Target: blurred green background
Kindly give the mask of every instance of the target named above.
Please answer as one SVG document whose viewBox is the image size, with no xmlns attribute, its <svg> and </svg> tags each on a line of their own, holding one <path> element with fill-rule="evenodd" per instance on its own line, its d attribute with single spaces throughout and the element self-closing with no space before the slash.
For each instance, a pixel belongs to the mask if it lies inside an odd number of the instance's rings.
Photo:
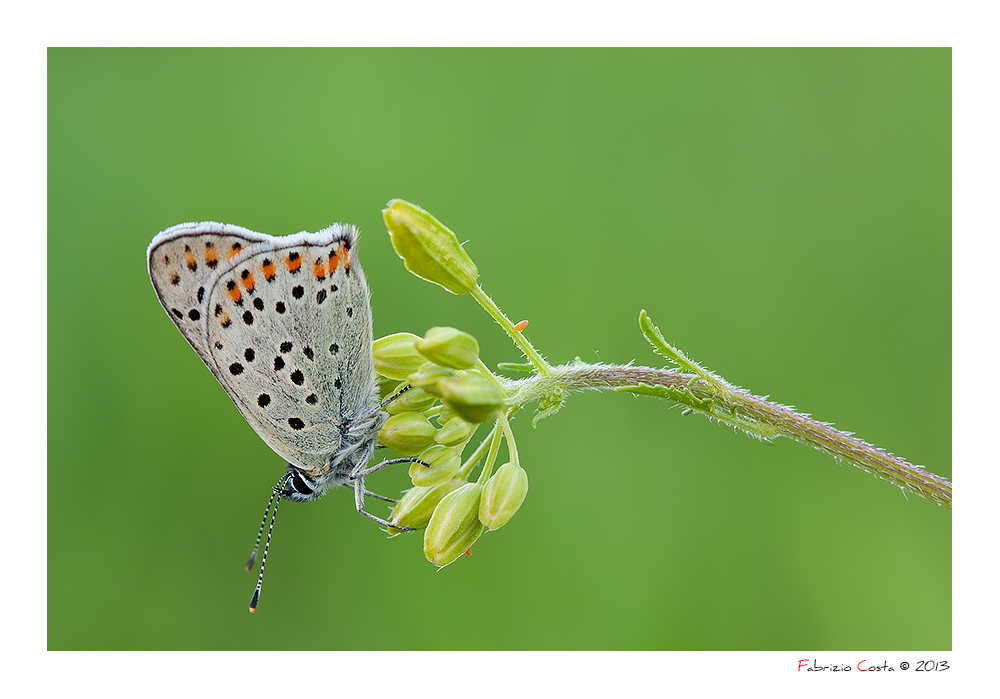
<svg viewBox="0 0 1000 699">
<path fill-rule="evenodd" d="M 265 502 L 284 465 L 256 436 L 159 307 L 145 270 L 145 248 L 156 232 L 182 221 L 217 220 L 279 235 L 350 221 L 362 229 L 361 255 L 373 294 L 375 335 L 453 324 L 478 336 L 487 364 L 520 359 L 512 345 L 469 297 L 455 297 L 406 273 L 386 236 L 379 209 L 393 196 L 422 204 L 457 232 L 481 270 L 481 284 L 549 359 L 661 364 L 639 332 L 636 316 L 645 307 L 669 340 L 734 383 L 810 413 L 944 476 L 951 477 L 951 50 L 57 50 L 48 53 L 48 641 L 50 649 L 496 649 L 828 650 L 849 648 L 946 650 L 951 648 L 951 512 L 787 439 L 766 445 L 653 401 L 620 394 L 580 394 L 534 431 L 526 414 L 513 423 L 532 490 L 509 526 L 480 540 L 472 555 L 439 572 L 423 559 L 419 534 L 389 540 L 355 511 L 347 489 L 316 503 L 281 507 L 259 611 L 246 612 L 255 577 L 243 570 Z M 405 466 L 372 476 L 369 488 L 395 494 L 406 486 Z"/>
</svg>

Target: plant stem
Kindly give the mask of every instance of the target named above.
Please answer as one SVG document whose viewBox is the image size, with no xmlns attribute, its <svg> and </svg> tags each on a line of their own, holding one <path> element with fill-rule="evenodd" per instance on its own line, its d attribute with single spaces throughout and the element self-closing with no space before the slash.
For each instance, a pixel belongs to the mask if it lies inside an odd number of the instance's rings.
<svg viewBox="0 0 1000 699">
<path fill-rule="evenodd" d="M 538 373 L 546 376 L 550 374 L 552 368 L 523 335 L 523 334 L 515 329 L 513 324 L 478 284 L 470 293 L 481 306 L 492 316 L 529 360 L 535 368 Z"/>
<path fill-rule="evenodd" d="M 549 376 L 537 375 L 521 379 L 501 379 L 508 396 L 508 404 L 520 406 L 560 391 L 600 390 L 604 389 L 631 390 L 645 386 L 666 388 L 673 395 L 691 395 L 694 400 L 683 404 L 694 411 L 746 430 L 751 434 L 765 439 L 781 435 L 811 446 L 941 505 L 952 507 L 952 485 L 948 480 L 821 422 L 738 388 L 717 377 L 710 383 L 690 374 L 642 366 L 577 363 L 551 367 Z M 698 409 L 700 400 L 713 406 L 708 409 Z"/>
<path fill-rule="evenodd" d="M 486 462 L 477 481 L 480 485 L 484 485 L 492 472 L 493 465 L 496 459 L 502 439 L 503 433 L 499 426 L 495 426 L 493 431 Z"/>
<path fill-rule="evenodd" d="M 507 417 L 501 412 L 497 420 L 502 429 L 508 445 L 509 459 L 515 466 L 519 466 L 519 459 L 513 434 Z"/>
<path fill-rule="evenodd" d="M 456 476 L 465 478 L 472 471 L 482 457 L 492 446 L 493 442 L 497 439 L 498 428 L 496 425 L 494 428 L 480 444 L 473 453 L 463 464 L 460 468 Z"/>
</svg>

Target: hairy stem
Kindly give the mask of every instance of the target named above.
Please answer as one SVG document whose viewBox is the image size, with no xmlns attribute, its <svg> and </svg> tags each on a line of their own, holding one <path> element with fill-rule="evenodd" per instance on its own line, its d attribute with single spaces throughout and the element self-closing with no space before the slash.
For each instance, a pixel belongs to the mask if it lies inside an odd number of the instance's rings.
<svg viewBox="0 0 1000 699">
<path fill-rule="evenodd" d="M 642 366 L 572 363 L 551 367 L 549 376 L 537 375 L 522 379 L 502 379 L 509 404 L 520 405 L 561 392 L 610 389 L 667 398 L 682 405 L 687 409 L 740 428 L 762 439 L 784 436 L 811 446 L 919 495 L 948 507 L 952 506 L 952 485 L 948 480 L 821 422 L 738 388 L 713 375 L 711 382 L 697 375 Z"/>
<path fill-rule="evenodd" d="M 472 289 L 471 294 L 476 301 L 491 315 L 529 360 L 537 372 L 543 375 L 548 375 L 552 368 L 539 353 L 515 327 L 512 321 L 503 313 L 492 299 L 478 285 Z"/>
</svg>

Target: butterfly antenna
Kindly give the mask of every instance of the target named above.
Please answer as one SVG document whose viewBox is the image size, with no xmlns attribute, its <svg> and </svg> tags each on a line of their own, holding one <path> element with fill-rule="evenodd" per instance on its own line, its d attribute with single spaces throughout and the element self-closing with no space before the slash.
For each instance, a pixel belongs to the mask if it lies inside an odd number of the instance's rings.
<svg viewBox="0 0 1000 699">
<path fill-rule="evenodd" d="M 246 572 L 251 571 L 255 563 L 264 527 L 266 523 L 271 506 L 277 494 L 277 488 L 272 490 L 272 494 L 267 504 L 256 538 L 255 544 L 245 567 Z"/>
<path fill-rule="evenodd" d="M 264 547 L 261 565 L 257 583 L 249 605 L 249 611 L 253 614 L 259 601 L 262 585 L 267 554 L 272 534 L 277 511 L 280 500 L 280 490 L 288 476 L 284 476 L 279 482 L 274 489 L 268 504 L 269 509 L 272 501 L 274 506 L 271 512 L 271 519 Z M 255 557 L 257 546 L 251 556 L 251 566 Z M 259 544 L 260 532 L 258 535 L 258 546 Z M 267 512 L 265 510 L 265 521 Z M 261 527 L 263 529 L 263 521 Z"/>
<path fill-rule="evenodd" d="M 407 392 L 413 388 L 413 385 L 408 384 L 401 389 L 388 397 L 379 404 L 378 409 L 382 409 Z"/>
</svg>

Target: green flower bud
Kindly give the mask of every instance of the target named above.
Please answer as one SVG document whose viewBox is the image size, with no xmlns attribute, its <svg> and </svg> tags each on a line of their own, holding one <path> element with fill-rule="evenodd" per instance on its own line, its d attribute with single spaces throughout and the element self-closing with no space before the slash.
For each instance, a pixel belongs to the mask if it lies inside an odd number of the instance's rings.
<svg viewBox="0 0 1000 699">
<path fill-rule="evenodd" d="M 441 388 L 443 384 L 456 379 L 459 375 L 452 369 L 429 362 L 425 362 L 416 372 L 410 374 L 406 379 L 416 388 L 420 388 L 432 395 L 437 397 L 441 397 Z"/>
<path fill-rule="evenodd" d="M 480 374 L 468 374 L 449 382 L 443 382 L 439 384 L 443 402 L 460 417 L 468 422 L 476 424 L 491 421 L 498 416 L 503 407 L 503 397 L 499 389 Z"/>
<path fill-rule="evenodd" d="M 434 327 L 427 331 L 424 337 L 415 341 L 415 346 L 418 352 L 431 361 L 441 366 L 459 369 L 469 369 L 474 367 L 478 361 L 479 347 L 477 340 L 472 335 L 450 327 Z"/>
<path fill-rule="evenodd" d="M 528 488 L 528 482 L 527 475 L 523 468 L 508 462 L 499 468 L 488 480 L 484 487 L 479 510 L 479 520 L 491 531 L 498 529 L 508 522 L 516 512 L 524 501 Z"/>
<path fill-rule="evenodd" d="M 392 415 L 398 414 L 404 412 L 422 412 L 428 409 L 434 404 L 437 399 L 422 389 L 416 388 L 411 388 L 390 403 L 384 409 Z M 409 384 L 405 381 L 395 387 L 389 395 L 393 395 L 401 390 Z"/>
<path fill-rule="evenodd" d="M 390 416 L 383 424 L 378 434 L 378 442 L 401 454 L 408 456 L 413 456 L 420 453 L 432 444 L 436 431 L 433 426 L 423 414 L 414 412 L 406 412 Z"/>
<path fill-rule="evenodd" d="M 419 277 L 436 284 L 457 295 L 469 293 L 477 284 L 478 269 L 460 245 L 455 234 L 425 210 L 411 203 L 393 198 L 382 212 L 393 246 L 409 271 Z"/>
<path fill-rule="evenodd" d="M 414 529 L 421 529 L 426 527 L 435 508 L 442 498 L 465 483 L 464 479 L 454 478 L 430 487 L 415 487 L 407 491 L 393 508 L 389 521 L 393 524 Z M 390 528 L 389 534 L 394 536 L 402 531 L 398 529 Z"/>
<path fill-rule="evenodd" d="M 439 424 L 443 427 L 447 422 L 456 417 L 455 413 L 447 406 L 442 404 L 439 412 L 437 416 L 437 420 Z"/>
<path fill-rule="evenodd" d="M 439 484 L 452 478 L 458 471 L 461 466 L 461 455 L 458 449 L 435 445 L 420 454 L 418 458 L 429 465 L 413 462 L 409 469 L 409 474 L 415 486 L 427 487 Z"/>
<path fill-rule="evenodd" d="M 417 370 L 426 360 L 415 348 L 414 343 L 419 337 L 411 333 L 397 333 L 374 340 L 373 351 L 376 371 L 383 376 L 397 380 L 406 379 L 409 374 Z"/>
<path fill-rule="evenodd" d="M 439 567 L 443 567 L 453 562 L 469 549 L 485 530 L 485 526 L 479 521 L 478 514 L 483 485 L 476 483 L 467 483 L 445 496 L 434 510 L 424 534 L 424 555 L 431 563 Z"/>
<path fill-rule="evenodd" d="M 442 428 L 436 433 L 434 441 L 445 446 L 455 446 L 467 440 L 474 430 L 474 426 L 458 417 L 454 417 L 443 424 Z"/>
</svg>

